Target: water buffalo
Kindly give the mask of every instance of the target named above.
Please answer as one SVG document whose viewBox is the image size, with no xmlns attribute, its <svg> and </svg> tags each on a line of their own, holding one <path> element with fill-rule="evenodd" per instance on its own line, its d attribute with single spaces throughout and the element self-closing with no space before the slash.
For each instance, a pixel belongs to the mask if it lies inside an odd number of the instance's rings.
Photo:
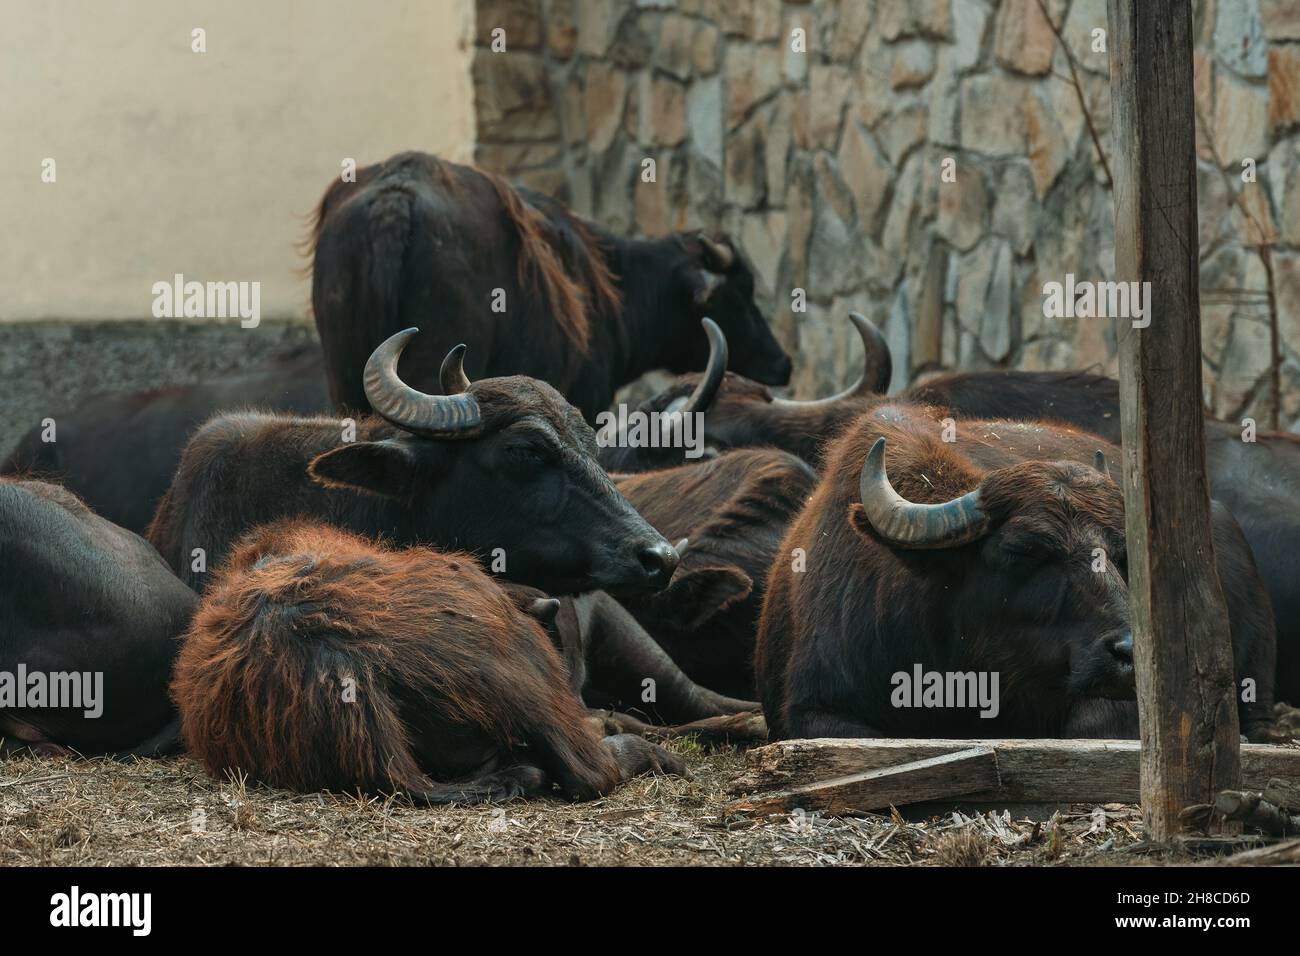
<svg viewBox="0 0 1300 956">
<path fill-rule="evenodd" d="M 935 417 L 906 404 L 883 404 L 851 424 L 828 451 L 824 478 L 780 545 L 782 553 L 805 549 L 806 571 L 774 562 L 760 624 L 756 660 L 760 694 L 773 738 L 835 736 L 1034 737 L 1135 735 L 1137 726 L 1125 559 L 1123 497 L 1107 473 L 1088 463 L 1100 448 L 1114 461 L 1119 450 L 1090 434 L 1063 426 L 1003 421 L 967 424 L 958 443 L 943 442 Z M 1243 732 L 1255 739 L 1267 736 L 1274 674 L 1274 621 L 1248 549 L 1226 508 L 1214 510 L 1215 551 L 1231 622 L 1237 678 L 1255 681 L 1256 696 L 1239 707 Z M 918 698 L 922 681 L 933 688 L 932 673 L 957 697 Z M 992 690 L 990 701 L 971 708 L 977 687 Z"/>
<path fill-rule="evenodd" d="M 777 550 L 790 520 L 800 511 L 817 480 L 808 464 L 788 453 L 767 449 L 740 449 L 697 464 L 625 476 L 613 476 L 620 491 L 653 526 L 672 541 L 685 536 L 689 541 L 670 587 L 653 595 L 627 599 L 623 602 L 641 624 L 694 681 L 733 697 L 746 698 L 754 696 L 753 656 L 754 640 L 768 570 L 775 559 L 790 559 Z"/>
<path fill-rule="evenodd" d="M 784 385 L 792 365 L 753 302 L 753 269 L 726 239 L 685 232 L 654 240 L 619 237 L 577 217 L 546 195 L 509 185 L 495 175 L 409 151 L 358 171 L 355 182 L 334 181 L 319 203 L 309 244 L 313 257 L 312 306 L 325 354 L 331 394 L 339 410 L 366 410 L 359 360 L 387 337 L 430 313 L 446 316 L 410 349 L 400 372 L 415 387 L 430 391 L 437 385 L 441 358 L 456 342 L 468 343 L 471 376 L 528 375 L 551 383 L 590 420 L 609 405 L 618 387 L 657 367 L 679 372 L 704 366 L 708 346 L 698 331 L 699 317 L 711 314 L 730 338 L 733 368 L 759 381 Z"/>
<path fill-rule="evenodd" d="M 181 577 L 202 592 L 207 567 L 216 567 L 237 539 L 254 526 L 292 515 L 312 516 L 368 536 L 474 552 L 509 578 L 560 594 L 599 588 L 633 592 L 664 587 L 679 560 L 671 545 L 636 513 L 597 464 L 594 433 L 574 408 L 546 383 L 519 376 L 468 381 L 462 368 L 463 345 L 449 352 L 441 373 L 445 396 L 426 395 L 404 384 L 395 371 L 399 356 L 416 331 L 410 328 L 382 342 L 366 363 L 365 392 L 378 414 L 358 421 L 283 417 L 250 413 L 219 416 L 202 426 L 186 449 L 177 473 L 149 529 L 149 538 Z"/>
<path fill-rule="evenodd" d="M 636 410 L 647 415 L 671 412 L 688 406 L 703 415 L 706 444 L 715 451 L 733 448 L 773 446 L 796 455 L 814 466 L 819 462 L 823 445 L 869 406 L 880 401 L 892 375 L 892 360 L 886 341 L 873 324 L 858 312 L 850 312 L 850 320 L 864 347 L 863 368 L 856 383 L 833 396 L 803 402 L 777 397 L 763 384 L 732 372 L 717 376 L 717 355 L 725 356 L 728 345 L 725 337 L 710 335 L 711 357 L 705 373 L 680 375 L 668 388 L 643 402 Z M 643 470 L 685 461 L 684 451 L 679 447 L 671 450 L 630 449 L 602 454 L 609 465 L 625 471 Z"/>
<path fill-rule="evenodd" d="M 596 591 L 560 599 L 552 598 L 537 589 L 507 581 L 498 582 L 519 607 L 542 622 L 565 663 L 573 692 L 593 708 L 636 711 L 644 717 L 648 728 L 758 710 L 757 701 L 732 699 L 694 683 L 637 621 L 626 608 L 606 592 Z"/>
<path fill-rule="evenodd" d="M 188 624 L 198 598 L 175 577 L 148 542 L 96 515 L 66 489 L 40 481 L 0 479 L 0 669 L 0 754 L 26 748 L 45 753 L 153 755 L 173 750 L 177 739 L 176 715 L 168 700 L 167 686 L 179 636 Z"/>
<path fill-rule="evenodd" d="M 1274 609 L 1278 630 L 1278 696 L 1299 695 L 1300 671 L 1300 435 L 1262 432 L 1243 442 L 1243 428 L 1228 422 L 1206 420 L 1207 468 L 1213 497 L 1231 511 L 1251 547 Z M 730 373 L 693 406 L 705 414 L 705 442 L 712 449 L 771 446 L 794 452 L 815 465 L 824 449 L 854 418 L 887 400 L 882 394 L 892 366 L 886 342 L 863 317 L 853 317 L 863 341 L 865 369 L 858 386 L 831 398 L 806 402 L 776 400 L 764 386 Z M 1059 422 L 1092 432 L 1112 443 L 1121 442 L 1118 382 L 1105 376 L 1079 371 L 1042 371 L 990 370 L 939 375 L 907 390 L 898 399 L 942 409 L 955 420 L 997 418 Z M 701 390 L 703 378 L 689 374 L 641 406 L 646 412 L 668 408 Z M 656 450 L 654 459 L 619 449 L 621 467 L 632 468 L 641 460 L 660 465 L 666 451 Z"/>
<path fill-rule="evenodd" d="M 301 792 L 319 790 L 407 794 L 420 804 L 479 802 L 542 794 L 553 783 L 572 799 L 592 799 L 642 771 L 682 772 L 681 761 L 639 736 L 598 737 L 567 681 L 562 662 L 541 626 L 518 608 L 469 555 L 422 548 L 390 549 L 320 523 L 291 519 L 260 527 L 238 544 L 210 587 L 184 637 L 172 687 L 187 748 L 216 776 L 240 769 L 256 780 Z"/>
<path fill-rule="evenodd" d="M 269 359 L 252 368 L 212 378 L 202 383 L 91 397 L 70 414 L 55 416 L 55 442 L 43 442 L 44 427 L 33 426 L 0 466 L 0 474 L 13 474 L 57 480 L 80 497 L 101 517 L 143 535 L 174 474 L 187 440 L 200 424 L 219 412 L 247 408 L 309 415 L 328 411 L 329 401 L 320 349 L 314 345 Z"/>
<path fill-rule="evenodd" d="M 1277 625 L 1277 695 L 1290 703 L 1300 699 L 1300 436 L 1278 432 L 1257 432 L 1251 441 L 1244 440 L 1248 432 L 1234 423 L 1206 419 L 1206 465 L 1212 496 L 1232 513 L 1251 548 L 1271 601 Z M 1079 372 L 986 371 L 943 375 L 907 392 L 909 399 L 941 405 L 957 417 L 1051 418 L 1098 434 L 1117 444 L 1121 438 L 1119 387 L 1115 379 Z"/>
</svg>

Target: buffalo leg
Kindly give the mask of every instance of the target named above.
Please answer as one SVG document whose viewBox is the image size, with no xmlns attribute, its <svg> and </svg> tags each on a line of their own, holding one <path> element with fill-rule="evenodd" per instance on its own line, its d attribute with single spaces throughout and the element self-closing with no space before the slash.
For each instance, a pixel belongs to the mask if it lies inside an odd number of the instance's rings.
<svg viewBox="0 0 1300 956">
<path fill-rule="evenodd" d="M 692 721 L 707 717 L 751 711 L 759 708 L 759 703 L 727 697 L 696 684 L 683 672 L 623 606 L 603 592 L 597 592 L 582 598 L 591 603 L 585 624 L 589 629 L 587 647 L 588 685 L 624 703 L 640 702 L 647 678 L 654 682 L 655 700 L 650 703 L 658 717 L 667 722 Z"/>
<path fill-rule="evenodd" d="M 686 777 L 691 776 L 683 761 L 666 750 L 642 737 L 631 734 L 618 734 L 603 738 L 603 743 L 612 753 L 620 769 L 621 780 L 626 781 L 644 773 L 668 774 Z"/>
<path fill-rule="evenodd" d="M 415 803 L 428 806 L 451 804 L 475 804 L 489 802 L 503 802 L 519 798 L 531 797 L 542 793 L 548 782 L 546 775 L 540 768 L 528 765 L 517 765 L 504 770 L 491 772 L 470 780 L 450 783 L 434 783 L 420 790 L 413 790 L 408 794 Z"/>
<path fill-rule="evenodd" d="M 742 713 L 713 716 L 682 724 L 667 726 L 649 724 L 631 715 L 615 711 L 593 710 L 590 719 L 602 734 L 632 733 L 639 736 L 680 737 L 694 737 L 700 742 L 714 745 L 723 744 L 751 745 L 766 742 L 769 736 L 766 721 L 761 711 L 757 710 Z"/>
<path fill-rule="evenodd" d="M 72 750 L 49 739 L 44 731 L 32 724 L 14 717 L 5 717 L 0 714 L 0 758 L 22 753 L 51 757 L 73 755 Z"/>
<path fill-rule="evenodd" d="M 828 737 L 833 738 L 873 738 L 887 736 L 877 729 L 855 719 L 844 715 L 821 710 L 799 708 L 788 711 L 784 722 L 785 726 L 782 733 L 775 739 L 812 738 Z"/>
<path fill-rule="evenodd" d="M 156 733 L 127 748 L 113 752 L 111 756 L 119 760 L 136 757 L 159 757 L 172 756 L 182 753 L 184 749 L 180 737 L 180 727 L 179 718 L 174 718 Z"/>
</svg>

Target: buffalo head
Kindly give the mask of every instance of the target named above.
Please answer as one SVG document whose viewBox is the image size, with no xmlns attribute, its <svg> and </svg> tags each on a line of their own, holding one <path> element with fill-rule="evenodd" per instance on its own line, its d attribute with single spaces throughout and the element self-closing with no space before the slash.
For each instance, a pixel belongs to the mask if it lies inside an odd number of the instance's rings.
<svg viewBox="0 0 1300 956">
<path fill-rule="evenodd" d="M 308 471 L 317 482 L 401 501 L 415 536 L 475 549 L 490 569 L 560 594 L 600 587 L 617 592 L 640 592 L 665 587 L 677 566 L 677 552 L 622 497 L 597 462 L 594 431 L 557 391 L 542 381 L 522 376 L 491 378 L 470 383 L 463 370 L 464 345 L 453 348 L 442 364 L 443 396 L 426 395 L 402 383 L 396 372 L 397 360 L 417 329 L 406 329 L 380 344 L 365 365 L 365 393 L 374 411 L 396 428 L 388 437 L 344 444 L 312 459 Z"/>
<path fill-rule="evenodd" d="M 851 509 L 855 530 L 900 553 L 925 550 L 928 573 L 937 575 L 948 608 L 949 634 L 982 669 L 1002 672 L 1009 706 L 1016 706 L 1016 694 L 1032 693 L 1034 700 L 1020 699 L 1020 706 L 1050 710 L 1061 701 L 1089 698 L 1134 699 L 1135 688 L 1126 573 L 1123 500 L 1118 487 L 1102 471 L 1072 462 L 1023 462 L 987 472 L 974 490 L 948 501 L 918 505 L 896 492 L 885 469 L 885 438 L 879 438 L 866 458 L 859 479 L 860 504 Z"/>
<path fill-rule="evenodd" d="M 791 360 L 774 336 L 768 323 L 754 302 L 755 285 L 753 268 L 725 236 L 715 240 L 701 233 L 679 237 L 686 256 L 679 267 L 679 283 L 688 301 L 688 311 L 697 319 L 708 316 L 716 322 L 731 344 L 731 369 L 770 386 L 788 383 L 792 368 Z M 679 372 L 704 367 L 707 357 L 707 344 L 698 338 L 669 370 Z"/>
<path fill-rule="evenodd" d="M 892 359 L 886 341 L 873 323 L 858 312 L 849 312 L 850 321 L 863 344 L 863 368 L 856 382 L 834 395 L 806 402 L 775 397 L 764 384 L 729 371 L 718 380 L 714 368 L 727 366 L 728 341 L 724 336 L 719 343 L 710 335 L 711 350 L 705 373 L 681 375 L 669 388 L 642 403 L 638 410 L 648 413 L 677 410 L 689 401 L 693 410 L 705 412 L 705 442 L 713 449 L 771 446 L 816 462 L 820 446 L 863 410 L 863 402 L 886 392 L 892 375 Z M 644 451 L 639 461 L 619 460 L 616 466 L 625 470 L 640 470 L 680 463 L 683 459 L 679 450 L 676 461 L 664 461 L 664 451 L 652 460 Z"/>
</svg>

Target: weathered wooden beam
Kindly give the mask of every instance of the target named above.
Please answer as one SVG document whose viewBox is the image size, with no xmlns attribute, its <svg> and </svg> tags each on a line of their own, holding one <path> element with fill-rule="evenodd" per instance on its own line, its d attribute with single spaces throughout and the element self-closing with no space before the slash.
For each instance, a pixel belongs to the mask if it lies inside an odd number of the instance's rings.
<svg viewBox="0 0 1300 956">
<path fill-rule="evenodd" d="M 1164 841 L 1181 831 L 1179 811 L 1192 804 L 1210 803 L 1220 791 L 1240 788 L 1239 735 L 1227 610 L 1213 560 L 1203 423 L 1191 5 L 1187 0 L 1109 0 L 1112 120 L 1115 166 L 1116 280 L 1133 284 L 1145 305 L 1145 315 L 1117 318 L 1128 571 L 1142 748 L 1142 805 L 1149 839 Z"/>
<path fill-rule="evenodd" d="M 748 813 L 758 815 L 790 811 L 796 807 L 833 814 L 876 810 L 923 801 L 947 799 L 996 788 L 999 782 L 996 758 L 991 747 L 978 746 L 936 756 L 777 790 L 736 801 L 727 807 L 728 813 Z"/>
<path fill-rule="evenodd" d="M 1012 739 L 1000 740 L 894 739 L 812 739 L 783 741 L 751 750 L 747 755 L 747 773 L 732 786 L 733 793 L 754 793 L 791 789 L 976 748 L 991 748 L 996 756 L 999 782 L 989 789 L 960 794 L 962 803 L 1138 803 L 1140 787 L 1140 748 L 1137 740 L 1056 740 Z M 1264 790 L 1274 778 L 1300 782 L 1300 749 L 1250 743 L 1240 747 L 1244 789 Z M 928 798 L 916 795 L 905 802 L 915 802 Z"/>
</svg>

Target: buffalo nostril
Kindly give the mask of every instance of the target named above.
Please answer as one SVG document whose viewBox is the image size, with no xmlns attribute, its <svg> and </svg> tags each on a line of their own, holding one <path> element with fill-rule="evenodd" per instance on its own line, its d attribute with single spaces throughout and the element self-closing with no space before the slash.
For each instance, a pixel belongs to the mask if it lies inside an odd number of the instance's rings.
<svg viewBox="0 0 1300 956">
<path fill-rule="evenodd" d="M 1131 632 L 1127 632 L 1120 637 L 1111 639 L 1107 646 L 1110 653 L 1117 660 L 1126 664 L 1133 665 L 1133 645 Z"/>
<path fill-rule="evenodd" d="M 679 556 L 672 546 L 664 540 L 654 545 L 643 548 L 638 552 L 638 558 L 650 582 L 658 587 L 666 584 L 672 576 L 679 562 Z"/>
</svg>

